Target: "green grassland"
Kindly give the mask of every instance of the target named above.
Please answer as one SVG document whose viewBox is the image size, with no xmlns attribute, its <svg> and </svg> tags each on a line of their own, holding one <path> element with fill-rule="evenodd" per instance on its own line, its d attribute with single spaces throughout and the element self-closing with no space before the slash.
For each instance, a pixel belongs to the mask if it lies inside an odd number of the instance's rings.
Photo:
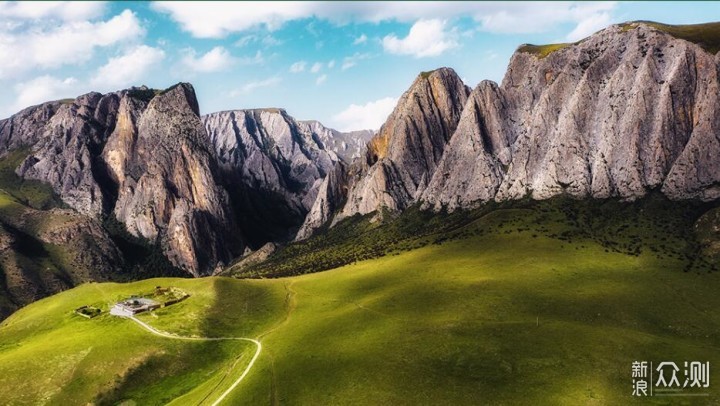
<svg viewBox="0 0 720 406">
<path fill-rule="evenodd" d="M 40 301 L 18 311 L 0 326 L 0 399 L 13 404 L 84 404 L 90 402 L 113 404 L 130 398 L 138 404 L 164 404 L 182 395 L 194 399 L 212 398 L 225 386 L 215 387 L 242 371 L 255 349 L 252 344 L 243 342 L 186 342 L 153 336 L 129 320 L 117 318 L 106 313 L 111 304 L 130 295 L 151 291 L 157 285 L 178 287 L 191 294 L 189 299 L 145 316 L 148 323 L 182 334 L 205 336 L 230 335 L 252 335 L 269 328 L 273 315 L 282 312 L 282 289 L 276 289 L 261 281 L 243 281 L 216 278 L 198 280 L 176 279 L 156 279 L 127 284 L 91 283 Z M 91 320 L 72 313 L 72 309 L 87 304 L 103 309 L 103 314 Z M 248 314 L 252 314 L 252 322 L 240 323 Z"/>
<path fill-rule="evenodd" d="M 703 272 L 717 270 L 717 259 L 700 254 L 701 246 L 720 239 L 710 231 L 714 224 L 720 224 L 720 216 L 709 218 L 700 229 L 697 221 L 703 213 L 714 213 L 711 204 L 695 202 L 672 202 L 658 194 L 652 194 L 645 198 L 631 202 L 622 202 L 614 199 L 600 200 L 577 200 L 565 197 L 558 197 L 542 201 L 527 200 L 487 204 L 474 210 L 438 214 L 411 208 L 398 218 L 390 219 L 388 213 L 384 222 L 370 222 L 372 215 L 352 217 L 308 240 L 292 243 L 278 250 L 263 263 L 242 267 L 231 264 L 225 272 L 228 276 L 248 277 L 289 276 L 326 270 L 360 261 L 398 253 L 450 240 L 490 234 L 530 232 L 531 236 L 545 236 L 572 244 L 580 240 L 591 240 L 610 252 L 624 253 L 635 256 L 648 252 L 658 259 L 682 261 L 685 270 Z M 508 215 L 519 210 L 524 214 L 499 225 L 487 223 L 486 216 Z"/>
<path fill-rule="evenodd" d="M 358 254 L 375 255 L 365 238 L 386 234 L 389 249 L 377 258 L 361 259 L 329 271 L 274 279 L 241 280 L 224 278 L 150 280 L 128 284 L 87 284 L 23 308 L 0 325 L 0 399 L 10 399 L 19 404 L 92 402 L 111 405 L 123 400 L 146 404 L 207 402 L 230 383 L 248 361 L 254 348 L 242 343 L 187 343 L 153 336 L 131 322 L 103 315 L 90 320 L 72 314 L 73 309 L 85 304 L 103 308 L 124 295 L 148 291 L 157 285 L 176 286 L 192 295 L 184 301 L 141 317 L 160 330 L 186 335 L 255 337 L 263 341 L 263 353 L 247 377 L 231 394 L 226 404 L 632 404 L 632 361 L 720 361 L 720 317 L 715 310 L 720 304 L 720 274 L 713 271 L 712 261 L 702 259 L 694 225 L 708 207 L 702 204 L 673 204 L 657 197 L 637 202 L 578 202 L 562 199 L 438 216 L 437 224 L 419 212 L 377 226 L 356 218 Z M 720 377 L 711 366 L 710 397 L 689 399 L 698 404 L 716 404 L 720 397 L 713 385 Z M 330 233 L 314 242 L 320 253 L 342 248 Z M 668 404 L 659 397 L 641 403 Z"/>
</svg>

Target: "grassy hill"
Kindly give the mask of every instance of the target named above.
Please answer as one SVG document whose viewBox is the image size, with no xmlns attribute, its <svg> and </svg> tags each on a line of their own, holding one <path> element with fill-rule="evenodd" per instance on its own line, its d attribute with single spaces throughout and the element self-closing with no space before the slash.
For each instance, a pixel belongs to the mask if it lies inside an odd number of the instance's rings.
<svg viewBox="0 0 720 406">
<path fill-rule="evenodd" d="M 150 280 L 128 284 L 87 284 L 25 307 L 0 325 L 0 399 L 10 399 L 19 404 L 96 402 L 105 405 L 131 399 L 138 404 L 209 402 L 230 383 L 255 350 L 245 343 L 187 343 L 152 336 L 133 323 L 104 315 L 88 320 L 72 314 L 72 309 L 84 304 L 105 308 L 115 299 L 160 285 L 175 285 L 191 293 L 190 299 L 141 318 L 164 331 L 207 336 L 231 335 L 260 338 L 264 348 L 257 363 L 226 404 L 624 404 L 632 401 L 632 361 L 710 361 L 712 366 L 720 364 L 720 317 L 715 310 L 720 304 L 720 274 L 691 253 L 700 248 L 692 239 L 682 242 L 702 209 L 669 207 L 663 202 L 603 203 L 609 207 L 580 206 L 557 200 L 540 206 L 505 208 L 479 214 L 440 234 L 421 235 L 428 243 L 418 248 L 397 249 L 380 258 L 362 260 L 330 271 L 276 279 L 239 280 L 224 278 Z M 703 405 L 720 402 L 720 393 L 712 389 L 720 377 L 711 366 L 710 397 L 690 399 Z M 627 215 L 634 228 L 622 222 Z"/>
<path fill-rule="evenodd" d="M 289 276 L 326 270 L 360 261 L 398 253 L 451 240 L 489 234 L 530 232 L 531 237 L 543 236 L 573 244 L 580 240 L 591 240 L 609 251 L 637 255 L 651 252 L 657 259 L 680 260 L 684 263 L 684 270 L 705 272 L 718 269 L 718 256 L 699 255 L 701 248 L 719 240 L 717 233 L 711 232 L 720 219 L 710 215 L 718 210 L 715 204 L 689 201 L 673 202 L 658 193 L 632 202 L 623 202 L 615 199 L 597 200 L 577 200 L 566 197 L 557 197 L 542 201 L 526 200 L 497 203 L 491 202 L 474 210 L 449 213 L 434 213 L 411 208 L 394 220 L 386 213 L 384 222 L 370 222 L 372 215 L 364 216 L 357 215 L 310 239 L 292 243 L 279 249 L 264 262 L 247 265 L 241 261 L 228 267 L 224 273 L 229 276 L 248 277 L 266 277 Z M 495 224 L 489 220 L 498 216 L 507 216 L 509 220 Z"/>
</svg>

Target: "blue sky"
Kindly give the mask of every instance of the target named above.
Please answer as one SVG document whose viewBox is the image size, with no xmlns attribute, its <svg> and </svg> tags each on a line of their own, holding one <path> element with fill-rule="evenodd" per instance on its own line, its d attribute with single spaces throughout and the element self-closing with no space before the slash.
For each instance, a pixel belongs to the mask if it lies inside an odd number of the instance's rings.
<svg viewBox="0 0 720 406">
<path fill-rule="evenodd" d="M 108 92 L 139 84 L 162 89 L 183 80 L 194 84 L 203 113 L 240 108 L 282 107 L 298 119 L 317 119 L 329 126 L 343 130 L 378 128 L 419 72 L 445 66 L 453 67 L 471 88 L 484 79 L 501 80 L 511 55 L 519 44 L 576 41 L 612 23 L 639 19 L 681 24 L 720 21 L 720 3 L 710 2 L 459 2 L 246 2 L 242 3 L 144 2 L 0 2 L 0 117 L 6 117 L 25 107 L 45 101 L 76 96 L 91 91 Z"/>
</svg>

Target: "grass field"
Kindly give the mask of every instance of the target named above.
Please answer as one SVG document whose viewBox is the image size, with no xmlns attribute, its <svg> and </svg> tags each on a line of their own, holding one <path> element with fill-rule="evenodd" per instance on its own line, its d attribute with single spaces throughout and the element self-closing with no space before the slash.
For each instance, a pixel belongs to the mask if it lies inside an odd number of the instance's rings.
<svg viewBox="0 0 720 406">
<path fill-rule="evenodd" d="M 691 248 L 678 246 L 683 231 L 669 232 L 692 219 L 667 219 L 658 225 L 647 209 L 631 211 L 632 205 L 611 207 L 620 217 L 636 213 L 634 231 L 610 216 L 590 215 L 595 208 L 577 209 L 565 217 L 550 209 L 564 204 L 550 202 L 548 207 L 502 209 L 485 213 L 454 229 L 444 239 L 434 235 L 430 244 L 318 273 L 275 279 L 240 280 L 225 278 L 151 280 L 129 284 L 88 284 L 25 307 L 0 326 L 0 398 L 19 404 L 96 402 L 107 405 L 131 399 L 138 404 L 189 404 L 209 399 L 229 385 L 255 350 L 244 343 L 185 343 L 151 336 L 132 322 L 103 315 L 90 320 L 72 314 L 72 309 L 84 304 L 102 307 L 124 295 L 162 285 L 178 286 L 193 296 L 180 303 L 141 317 L 158 329 L 185 335 L 253 337 L 261 340 L 264 348 L 257 363 L 226 404 L 624 404 L 632 402 L 632 361 L 707 361 L 711 362 L 710 397 L 685 398 L 695 404 L 717 404 L 720 400 L 714 366 L 720 364 L 720 317 L 715 309 L 720 305 L 720 275 L 684 255 Z M 653 244 L 670 244 L 666 253 L 655 252 Z M 669 404 L 656 396 L 651 403 Z M 589 227 L 596 232 L 578 232 Z"/>
<path fill-rule="evenodd" d="M 188 342 L 167 339 L 151 335 L 129 320 L 120 319 L 107 314 L 109 305 L 132 294 L 150 291 L 157 285 L 179 287 L 192 295 L 190 299 L 145 316 L 148 323 L 182 334 L 205 336 L 243 334 L 251 335 L 268 328 L 274 314 L 282 312 L 282 290 L 277 299 L 273 295 L 275 289 L 262 281 L 240 281 L 216 278 L 199 280 L 177 279 L 155 279 L 127 284 L 87 284 L 23 308 L 3 323 L 0 331 L 0 404 L 84 404 L 90 402 L 114 404 L 131 398 L 138 405 L 163 404 L 181 396 L 198 401 L 206 398 L 206 404 L 225 389 L 222 384 L 241 372 L 255 350 L 254 345 L 242 342 Z M 71 309 L 86 304 L 105 310 L 103 315 L 88 319 L 72 313 Z M 246 319 L 247 314 L 253 314 L 252 322 L 236 323 L 240 319 Z M 237 294 L 228 295 L 228 289 Z"/>
</svg>

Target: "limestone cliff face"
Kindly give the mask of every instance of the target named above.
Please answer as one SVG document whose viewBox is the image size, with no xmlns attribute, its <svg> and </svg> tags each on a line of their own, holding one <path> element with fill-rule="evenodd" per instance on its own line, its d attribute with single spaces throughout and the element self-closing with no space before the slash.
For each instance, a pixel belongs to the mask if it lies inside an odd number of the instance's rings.
<svg viewBox="0 0 720 406">
<path fill-rule="evenodd" d="M 316 135 L 318 140 L 324 149 L 335 153 L 344 163 L 349 164 L 355 160 L 365 155 L 366 145 L 376 133 L 371 130 L 360 130 L 348 132 L 342 132 L 326 127 L 320 122 L 313 120 L 307 121 L 298 121 L 299 124 L 307 127 L 309 131 Z"/>
<path fill-rule="evenodd" d="M 56 102 L 30 108 L 10 118 L 9 121 L 17 124 L 8 135 L 10 140 L 7 148 L 32 147 L 32 152 L 17 170 L 18 175 L 26 179 L 36 179 L 51 184 L 56 193 L 69 205 L 83 214 L 99 216 L 108 203 L 98 179 L 98 174 L 102 169 L 102 164 L 98 162 L 97 157 L 114 126 L 120 96 L 117 92 L 104 95 L 97 93 L 90 93 L 79 97 L 73 101 Z"/>
<path fill-rule="evenodd" d="M 273 193 L 281 197 L 290 209 L 304 215 L 312 205 L 320 182 L 339 160 L 335 152 L 325 149 L 318 136 L 311 126 L 304 122 L 298 122 L 281 109 L 254 109 L 229 111 L 209 114 L 203 117 L 203 123 L 217 154 L 221 166 L 229 172 L 234 173 L 245 186 Z"/>
<path fill-rule="evenodd" d="M 319 188 L 314 204 L 306 216 L 302 225 L 296 235 L 295 240 L 302 240 L 308 238 L 317 230 L 331 221 L 335 215 L 345 202 L 348 191 L 348 181 L 349 177 L 347 164 L 339 162 L 334 168 L 323 180 Z"/>
<path fill-rule="evenodd" d="M 144 102 L 128 100 L 127 94 L 121 104 L 119 119 L 103 153 L 110 177 L 118 182 L 117 200 L 114 210 L 115 217 L 124 224 L 130 233 L 152 241 L 159 240 L 168 258 L 176 265 L 196 275 L 208 273 L 220 262 L 227 263 L 233 256 L 233 233 L 239 234 L 234 225 L 227 194 L 218 183 L 215 156 L 199 116 L 197 103 L 193 88 L 187 84 L 180 84 L 152 98 L 141 114 L 136 114 Z"/>
<path fill-rule="evenodd" d="M 230 194 L 240 227 L 247 232 L 248 242 L 255 250 L 269 241 L 286 240 L 292 238 L 312 208 L 324 179 L 329 173 L 333 173 L 342 160 L 364 151 L 364 144 L 350 136 L 325 127 L 317 121 L 297 121 L 281 109 L 255 109 L 228 111 L 210 114 L 203 117 L 203 122 L 218 159 L 223 182 Z"/>
<path fill-rule="evenodd" d="M 521 48 L 512 58 L 502 86 L 483 82 L 476 88 L 440 166 L 422 198 L 426 206 L 469 207 L 484 201 L 518 199 L 527 195 L 541 200 L 562 193 L 578 197 L 635 199 L 656 188 L 672 199 L 715 199 L 720 197 L 720 162 L 716 159 L 720 151 L 720 115 L 718 58 L 698 45 L 675 37 L 651 25 L 640 23 L 612 26 L 578 43 L 553 52 L 544 57 Z M 453 165 L 461 164 L 470 170 L 452 170 Z"/>
<path fill-rule="evenodd" d="M 421 198 L 424 202 L 425 207 L 431 206 L 438 209 L 444 206 L 451 210 L 460 207 L 469 207 L 476 203 L 493 199 L 504 176 L 504 169 L 510 164 L 512 156 L 511 145 L 516 137 L 507 117 L 507 104 L 498 86 L 491 81 L 484 81 L 473 90 L 465 106 L 454 135 L 450 141 L 436 170 Z"/>
<path fill-rule="evenodd" d="M 305 222 L 300 238 L 310 235 L 308 229 L 321 227 L 323 219 L 338 219 L 358 213 L 369 213 L 383 208 L 398 211 L 418 202 L 423 208 L 442 209 L 470 208 L 491 200 L 544 199 L 563 193 L 579 198 L 609 198 L 635 199 L 657 189 L 672 199 L 714 200 L 720 197 L 720 58 L 716 44 L 696 43 L 672 27 L 640 22 L 612 26 L 580 42 L 557 47 L 551 52 L 542 47 L 522 46 L 513 56 L 501 85 L 484 80 L 470 93 L 449 68 L 421 75 L 401 99 L 392 115 L 369 144 L 362 170 L 348 177 L 350 188 L 345 204 L 337 216 L 327 215 L 327 198 L 324 194 Z"/>
<path fill-rule="evenodd" d="M 159 244 L 172 263 L 194 275 L 210 273 L 218 264 L 227 263 L 242 247 L 242 232 L 237 230 L 226 192 L 218 181 L 217 158 L 198 114 L 198 107 L 193 88 L 188 84 L 179 84 L 163 92 L 143 88 L 134 88 L 105 95 L 90 93 L 73 100 L 47 103 L 26 109 L 6 120 L 0 120 L 0 144 L 3 156 L 9 151 L 26 148 L 30 154 L 15 171 L 19 176 L 48 183 L 66 204 L 80 213 L 98 219 L 113 215 L 134 235 Z"/>
<path fill-rule="evenodd" d="M 400 99 L 396 108 L 374 138 L 370 141 L 366 155 L 366 167 L 363 174 L 354 182 L 340 217 L 346 217 L 357 213 L 364 214 L 384 208 L 391 210 L 403 210 L 413 203 L 424 190 L 435 171 L 447 144 L 455 130 L 470 91 L 451 68 L 444 68 L 419 75 L 410 88 Z"/>
</svg>

